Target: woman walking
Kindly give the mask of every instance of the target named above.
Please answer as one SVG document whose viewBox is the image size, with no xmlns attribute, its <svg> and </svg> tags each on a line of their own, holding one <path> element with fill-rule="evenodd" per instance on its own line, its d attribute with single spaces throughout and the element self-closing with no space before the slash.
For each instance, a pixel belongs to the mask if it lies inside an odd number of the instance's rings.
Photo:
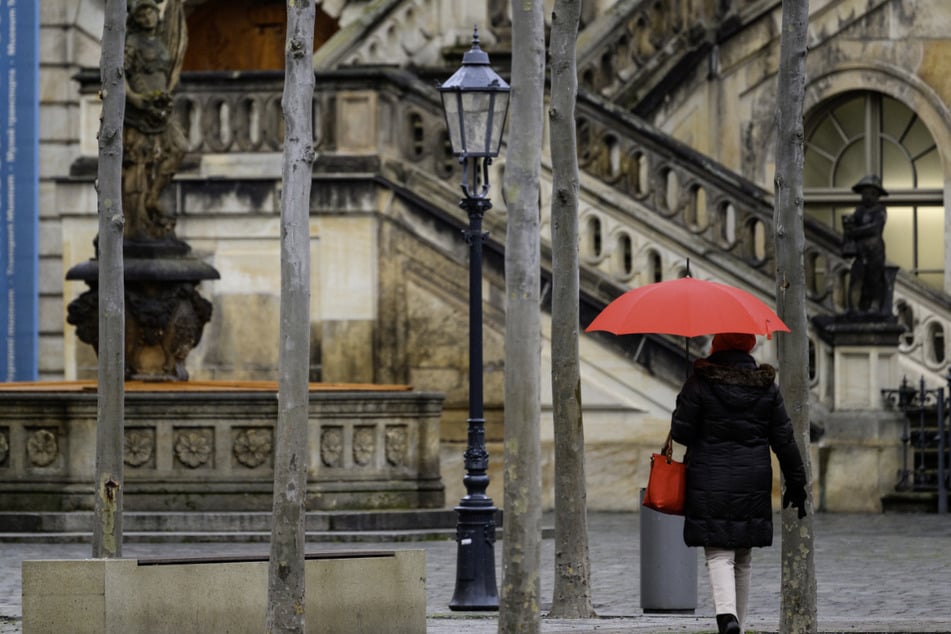
<svg viewBox="0 0 951 634">
<path fill-rule="evenodd" d="M 692 375 L 688 378 L 678 396 L 671 431 L 674 440 L 686 446 L 687 478 L 684 535 L 686 545 L 704 548 L 720 634 L 741 633 L 748 602 L 752 548 L 770 546 L 773 538 L 771 494 L 773 482 L 770 449 L 776 454 L 785 480 L 784 506 L 796 506 L 800 518 L 805 516 L 806 480 L 803 462 L 795 441 L 792 425 L 775 381 L 776 369 L 766 364 L 758 365 L 750 353 L 755 344 L 755 335 L 728 333 L 714 335 L 710 356 L 695 362 Z"/>
</svg>

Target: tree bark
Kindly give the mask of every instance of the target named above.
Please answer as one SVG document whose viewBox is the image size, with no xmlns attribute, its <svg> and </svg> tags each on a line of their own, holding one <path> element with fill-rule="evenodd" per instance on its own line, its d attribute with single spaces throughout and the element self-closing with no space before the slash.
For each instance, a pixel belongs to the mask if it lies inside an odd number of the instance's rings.
<svg viewBox="0 0 951 634">
<path fill-rule="evenodd" d="M 506 305 L 505 351 L 504 498 L 503 582 L 500 597 L 499 631 L 532 634 L 540 630 L 540 542 L 541 538 L 540 461 L 540 248 L 539 207 L 541 146 L 543 132 L 545 68 L 544 9 L 542 0 L 512 1 L 512 77 L 510 138 L 507 148 L 504 187 L 508 213 L 505 255 Z"/>
<path fill-rule="evenodd" d="M 106 4 L 100 61 L 102 108 L 99 136 L 98 193 L 98 402 L 93 547 L 92 557 L 121 557 L 123 536 L 122 525 L 124 422 L 125 334 L 122 186 L 123 130 L 125 107 L 124 55 L 126 28 L 126 0 L 108 0 Z"/>
<path fill-rule="evenodd" d="M 316 9 L 313 0 L 287 0 L 286 70 L 282 100 L 285 125 L 281 227 L 281 279 L 278 419 L 276 428 L 273 511 L 268 587 L 268 603 L 265 630 L 267 634 L 303 634 L 305 630 L 304 533 L 307 475 L 307 433 L 309 401 L 310 319 L 310 241 L 309 220 L 312 165 L 314 160 L 312 114 L 315 77 L 312 62 Z"/>
<path fill-rule="evenodd" d="M 550 146 L 557 149 L 552 155 L 552 315 L 551 352 L 555 458 L 555 571 L 552 607 L 549 616 L 565 618 L 588 618 L 595 615 L 591 595 L 591 577 L 586 510 L 586 492 L 583 420 L 581 402 L 579 347 L 579 309 L 578 201 L 579 179 L 575 109 L 577 90 L 576 44 L 580 17 L 580 0 L 556 0 L 552 14 L 550 50 L 551 67 Z"/>
<path fill-rule="evenodd" d="M 782 594 L 780 632 L 794 634 L 816 633 L 817 628 L 816 587 L 814 555 L 813 507 L 811 491 L 811 463 L 809 449 L 809 393 L 804 251 L 805 243 L 802 194 L 804 157 L 803 148 L 803 110 L 808 12 L 808 0 L 784 0 L 783 5 L 781 46 L 777 98 L 777 144 L 775 190 L 775 225 L 777 305 L 779 315 L 792 331 L 779 334 L 780 386 L 791 418 L 809 482 L 808 515 L 800 521 L 795 508 L 782 512 Z"/>
</svg>

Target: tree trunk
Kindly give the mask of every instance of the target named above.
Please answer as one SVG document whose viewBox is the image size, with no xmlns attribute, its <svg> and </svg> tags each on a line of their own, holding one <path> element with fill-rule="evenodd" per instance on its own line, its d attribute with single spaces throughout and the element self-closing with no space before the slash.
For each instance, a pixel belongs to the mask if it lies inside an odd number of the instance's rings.
<svg viewBox="0 0 951 634">
<path fill-rule="evenodd" d="M 777 146 L 775 188 L 775 237 L 777 268 L 777 305 L 779 314 L 792 332 L 779 334 L 780 385 L 792 422 L 809 481 L 812 473 L 809 446 L 808 348 L 805 291 L 803 199 L 802 194 L 804 157 L 803 150 L 803 110 L 808 12 L 808 0 L 784 0 L 783 5 L 781 51 L 777 99 Z M 780 631 L 791 634 L 815 633 L 817 629 L 816 588 L 814 555 L 813 508 L 810 490 L 807 518 L 799 520 L 795 509 L 786 509 L 782 515 L 782 597 Z"/>
<path fill-rule="evenodd" d="M 309 398 L 310 322 L 310 241 L 309 220 L 312 165 L 314 159 L 312 117 L 315 76 L 312 61 L 316 9 L 312 0 L 287 0 L 286 70 L 282 101 L 285 124 L 281 226 L 281 279 L 278 420 L 276 428 L 272 533 L 270 555 L 266 633 L 303 634 L 305 630 L 304 532 L 307 474 L 307 434 Z"/>
<path fill-rule="evenodd" d="M 99 135 L 98 194 L 98 386 L 97 449 L 95 475 L 95 519 L 93 535 L 93 557 L 121 557 L 122 543 L 122 504 L 123 482 L 125 346 L 125 328 L 122 189 L 123 129 L 125 106 L 124 54 L 126 27 L 126 0 L 107 0 L 100 63 L 101 77 L 102 111 Z"/>
<path fill-rule="evenodd" d="M 508 213 L 505 253 L 506 309 L 505 347 L 504 501 L 503 580 L 500 596 L 499 632 L 531 634 L 540 630 L 540 542 L 541 538 L 540 461 L 540 245 L 539 210 L 541 143 L 543 133 L 545 66 L 544 9 L 542 0 L 512 1 L 512 77 L 510 138 L 507 147 L 504 187 Z"/>
<path fill-rule="evenodd" d="M 586 493 L 583 422 L 581 400 L 579 347 L 579 298 L 578 203 L 579 178 L 575 113 L 577 86 L 576 44 L 580 17 L 580 0 L 556 0 L 552 17 L 550 52 L 551 65 L 550 146 L 558 150 L 552 153 L 552 332 L 551 337 L 552 381 L 555 452 L 555 573 L 552 606 L 549 616 L 565 618 L 588 618 L 595 615 L 591 595 L 591 579 L 586 510 Z"/>
</svg>

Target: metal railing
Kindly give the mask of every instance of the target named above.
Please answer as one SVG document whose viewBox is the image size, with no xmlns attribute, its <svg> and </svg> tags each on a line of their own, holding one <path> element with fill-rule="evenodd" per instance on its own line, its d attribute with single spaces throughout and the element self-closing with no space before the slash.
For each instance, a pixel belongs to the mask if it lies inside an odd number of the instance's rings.
<svg viewBox="0 0 951 634">
<path fill-rule="evenodd" d="M 905 377 L 898 389 L 883 389 L 882 394 L 887 403 L 895 407 L 903 414 L 904 422 L 902 437 L 902 467 L 899 472 L 895 491 L 909 492 L 937 492 L 937 513 L 948 513 L 949 463 L 948 413 L 951 409 L 945 395 L 945 387 L 927 389 L 924 377 L 920 379 L 918 387 L 913 387 Z M 951 394 L 951 369 L 946 378 L 950 386 L 947 394 Z M 909 453 L 913 455 L 909 466 Z"/>
</svg>

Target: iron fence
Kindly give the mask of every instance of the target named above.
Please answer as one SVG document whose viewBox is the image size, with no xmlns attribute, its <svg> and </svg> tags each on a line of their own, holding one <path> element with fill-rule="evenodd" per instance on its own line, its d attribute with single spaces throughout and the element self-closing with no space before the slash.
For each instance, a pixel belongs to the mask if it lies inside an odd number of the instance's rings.
<svg viewBox="0 0 951 634">
<path fill-rule="evenodd" d="M 902 467 L 898 474 L 897 491 L 916 492 L 937 492 L 938 513 L 948 513 L 949 465 L 949 422 L 947 418 L 951 405 L 946 398 L 945 387 L 927 388 L 924 377 L 919 380 L 918 388 L 912 386 L 905 377 L 898 389 L 883 389 L 882 394 L 887 403 L 896 408 L 904 415 L 903 438 Z M 949 382 L 947 394 L 951 395 L 951 369 L 945 379 Z"/>
</svg>

